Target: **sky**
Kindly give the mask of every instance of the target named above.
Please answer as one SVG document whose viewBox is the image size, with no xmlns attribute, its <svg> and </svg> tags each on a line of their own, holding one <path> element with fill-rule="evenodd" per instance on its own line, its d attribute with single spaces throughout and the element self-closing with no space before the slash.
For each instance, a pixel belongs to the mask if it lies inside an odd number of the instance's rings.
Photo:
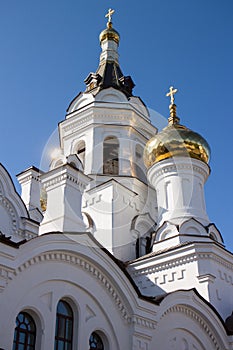
<svg viewBox="0 0 233 350">
<path fill-rule="evenodd" d="M 81 0 L 0 0 L 0 107 L 1 119 L 0 162 L 7 168 L 19 190 L 15 175 L 32 165 L 40 167 L 43 153 L 46 144 L 55 131 L 59 122 L 63 120 L 70 101 L 81 91 L 85 89 L 84 80 L 90 72 L 95 72 L 98 65 L 100 50 L 98 38 L 100 33 L 106 26 L 105 14 L 110 7 L 116 10 L 113 19 L 114 28 L 120 33 L 121 38 L 119 50 L 121 67 L 125 76 L 130 74 L 136 84 L 134 94 L 141 97 L 148 107 L 167 117 L 169 101 L 165 96 L 171 84 L 180 90 L 176 97 L 177 111 L 182 123 L 204 136 L 211 146 L 212 154 L 210 163 L 211 173 L 205 187 L 207 211 L 211 221 L 215 223 L 221 232 L 227 248 L 233 252 L 233 232 L 232 228 L 233 206 L 233 136 L 233 111 L 232 107 L 233 93 L 233 0 L 197 0 L 193 1 L 181 0 L 150 0 L 144 1 L 134 0 Z"/>
</svg>

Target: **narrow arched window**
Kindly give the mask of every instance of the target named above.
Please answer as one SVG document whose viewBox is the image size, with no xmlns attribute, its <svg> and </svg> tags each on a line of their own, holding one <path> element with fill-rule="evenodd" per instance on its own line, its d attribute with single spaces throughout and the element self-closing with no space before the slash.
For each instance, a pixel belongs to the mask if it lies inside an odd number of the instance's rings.
<svg viewBox="0 0 233 350">
<path fill-rule="evenodd" d="M 109 137 L 105 138 L 103 146 L 103 174 L 114 175 L 118 175 L 119 173 L 119 142 L 117 138 L 112 136 L 113 137 Z"/>
<path fill-rule="evenodd" d="M 36 327 L 35 323 L 33 319 L 29 314 L 25 312 L 20 312 L 22 313 L 19 313 L 16 319 L 16 325 L 14 335 L 13 350 L 34 350 L 35 348 L 36 336 Z"/>
<path fill-rule="evenodd" d="M 82 163 L 82 164 L 84 168 L 85 162 L 85 154 L 86 150 L 85 143 L 86 142 L 82 141 L 78 144 L 76 152 L 79 158 Z"/>
<path fill-rule="evenodd" d="M 56 321 L 56 325 L 55 342 L 54 350 L 72 350 L 73 327 L 73 313 L 71 308 L 67 302 L 62 300 L 60 300 L 57 307 Z"/>
<path fill-rule="evenodd" d="M 100 350 L 104 350 L 104 346 L 101 338 L 96 332 L 93 332 L 90 337 L 89 340 L 89 350 L 95 350 L 93 349 L 97 350 L 96 349 Z"/>
</svg>

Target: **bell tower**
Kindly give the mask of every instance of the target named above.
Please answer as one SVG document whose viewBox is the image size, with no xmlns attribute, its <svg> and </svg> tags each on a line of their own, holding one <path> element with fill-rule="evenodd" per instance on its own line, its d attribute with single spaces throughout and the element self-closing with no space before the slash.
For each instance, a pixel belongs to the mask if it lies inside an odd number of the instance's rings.
<svg viewBox="0 0 233 350">
<path fill-rule="evenodd" d="M 136 246 L 139 239 L 143 241 L 142 246 L 146 246 L 144 241 L 153 233 L 154 219 L 157 215 L 155 190 L 147 186 L 146 168 L 143 161 L 143 150 L 146 143 L 158 130 L 151 124 L 149 113 L 145 105 L 139 97 L 134 96 L 133 89 L 135 85 L 131 77 L 123 75 L 119 62 L 118 48 L 120 41 L 120 34 L 113 28 L 112 17 L 114 10 L 110 9 L 106 16 L 108 20 L 106 28 L 101 32 L 99 37 L 101 49 L 99 64 L 95 73 L 91 72 L 85 80 L 86 88 L 84 92 L 80 92 L 69 105 L 65 119 L 59 125 L 59 133 L 61 149 L 57 158 L 51 163 L 51 171 L 64 164 L 73 157 L 77 157 L 80 163 L 78 168 L 90 179 L 83 193 L 82 211 L 88 228 L 101 244 L 117 257 L 123 260 L 128 260 L 136 257 Z"/>
</svg>

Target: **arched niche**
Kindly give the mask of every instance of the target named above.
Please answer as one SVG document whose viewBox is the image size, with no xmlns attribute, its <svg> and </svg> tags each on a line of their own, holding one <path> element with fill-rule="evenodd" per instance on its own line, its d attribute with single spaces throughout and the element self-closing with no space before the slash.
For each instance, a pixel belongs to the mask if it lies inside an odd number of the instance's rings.
<svg viewBox="0 0 233 350">
<path fill-rule="evenodd" d="M 110 175 L 119 175 L 119 141 L 117 137 L 113 136 L 108 136 L 104 139 L 103 146 L 103 174 Z"/>
<path fill-rule="evenodd" d="M 135 249 L 135 257 L 138 258 L 151 252 L 152 250 L 154 238 L 155 223 L 153 219 L 150 217 L 149 212 L 145 214 L 139 215 L 135 217 L 132 221 L 131 226 L 131 231 L 135 240 L 134 239 Z"/>
<path fill-rule="evenodd" d="M 79 140 L 81 141 L 78 141 L 75 145 L 73 149 L 73 153 L 76 154 L 80 161 L 81 161 L 83 168 L 85 168 L 86 149 L 86 144 L 84 140 Z"/>
</svg>

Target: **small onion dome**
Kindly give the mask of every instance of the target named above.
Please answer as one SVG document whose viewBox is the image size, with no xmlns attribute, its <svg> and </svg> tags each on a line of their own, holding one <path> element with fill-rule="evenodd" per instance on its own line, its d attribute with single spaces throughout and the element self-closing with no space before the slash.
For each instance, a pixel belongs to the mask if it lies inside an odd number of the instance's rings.
<svg viewBox="0 0 233 350">
<path fill-rule="evenodd" d="M 145 165 L 149 168 L 154 164 L 163 160 L 174 157 L 189 157 L 197 159 L 204 162 L 204 163 L 208 164 L 210 157 L 210 148 L 208 144 L 204 138 L 200 135 L 184 126 L 179 124 L 179 119 L 176 115 L 176 105 L 170 105 L 170 112 L 169 125 L 160 132 L 149 140 L 146 145 L 144 152 L 144 161 Z"/>
<path fill-rule="evenodd" d="M 108 22 L 107 24 L 107 28 L 101 32 L 99 38 L 101 44 L 105 39 L 110 40 L 114 40 L 118 45 L 120 40 L 120 36 L 119 34 L 116 30 L 112 28 L 112 22 Z"/>
</svg>

